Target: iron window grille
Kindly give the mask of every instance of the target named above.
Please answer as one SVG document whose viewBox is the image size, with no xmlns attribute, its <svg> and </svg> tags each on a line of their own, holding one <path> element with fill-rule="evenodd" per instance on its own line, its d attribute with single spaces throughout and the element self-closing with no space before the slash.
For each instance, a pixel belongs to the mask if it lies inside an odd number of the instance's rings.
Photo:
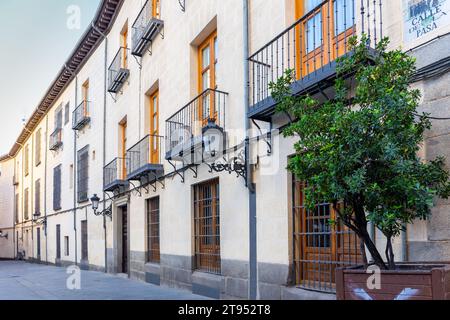
<svg viewBox="0 0 450 320">
<path fill-rule="evenodd" d="M 28 220 L 29 218 L 29 190 L 27 187 L 24 192 L 24 216 L 25 220 Z"/>
<path fill-rule="evenodd" d="M 83 150 L 78 151 L 77 172 L 77 186 L 78 202 L 84 202 L 88 201 L 88 192 L 89 170 L 89 147 L 87 146 L 82 149 Z"/>
<path fill-rule="evenodd" d="M 305 203 L 305 183 L 299 181 L 294 177 L 292 183 L 293 193 L 293 266 L 295 278 L 295 285 L 299 287 L 325 292 L 335 292 L 335 272 L 336 268 L 354 266 L 362 263 L 362 256 L 360 252 L 360 243 L 356 234 L 340 223 L 331 227 L 330 219 L 337 221 L 336 214 L 329 203 L 318 203 L 314 210 L 307 210 Z"/>
<path fill-rule="evenodd" d="M 207 89 L 191 101 L 166 121 L 166 159 L 171 160 L 178 160 L 182 157 L 184 153 L 191 154 L 191 150 L 196 146 L 201 145 L 202 141 L 202 129 L 207 126 L 208 121 L 212 121 L 225 132 L 226 128 L 226 106 L 228 93 L 213 89 Z"/>
<path fill-rule="evenodd" d="M 91 102 L 85 100 L 85 101 L 81 102 L 79 106 L 73 111 L 72 122 L 73 122 L 72 129 L 75 130 L 80 130 L 84 128 L 90 121 L 89 111 L 90 103 Z"/>
<path fill-rule="evenodd" d="M 49 143 L 50 149 L 51 151 L 55 151 L 57 150 L 63 145 L 62 136 L 63 129 L 60 127 L 59 127 L 55 129 L 55 131 L 51 134 Z"/>
<path fill-rule="evenodd" d="M 34 212 L 36 216 L 40 216 L 41 214 L 41 186 L 40 179 L 39 179 L 35 181 L 35 212 Z"/>
<path fill-rule="evenodd" d="M 88 224 L 87 220 L 83 220 L 85 221 L 81 221 L 81 258 L 82 260 L 87 261 L 88 259 Z"/>
<path fill-rule="evenodd" d="M 195 266 L 197 270 L 204 272 L 215 274 L 221 274 L 221 268 L 220 233 L 220 221 L 219 180 L 216 179 L 211 181 L 194 186 L 194 207 L 195 213 L 194 217 L 195 227 Z"/>
<path fill-rule="evenodd" d="M 128 66 L 128 53 L 129 49 L 124 47 L 120 47 L 111 64 L 108 69 L 108 75 L 109 79 L 108 88 L 108 92 L 112 93 L 116 93 L 120 91 L 125 82 L 129 78 L 130 72 Z"/>
<path fill-rule="evenodd" d="M 148 247 L 147 257 L 148 261 L 152 263 L 160 263 L 160 201 L 159 197 L 147 200 L 147 249 Z"/>
<path fill-rule="evenodd" d="M 60 210 L 61 208 L 61 165 L 58 166 L 53 169 L 53 209 L 56 210 Z"/>
</svg>

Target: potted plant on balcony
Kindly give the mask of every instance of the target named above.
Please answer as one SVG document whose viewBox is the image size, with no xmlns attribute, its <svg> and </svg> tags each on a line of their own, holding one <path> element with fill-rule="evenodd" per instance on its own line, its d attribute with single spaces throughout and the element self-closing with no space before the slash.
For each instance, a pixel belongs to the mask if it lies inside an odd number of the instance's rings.
<svg viewBox="0 0 450 320">
<path fill-rule="evenodd" d="M 387 51 L 388 39 L 384 39 L 378 43 L 374 55 L 367 45 L 368 39 L 363 35 L 359 42 L 354 36 L 349 42 L 352 54 L 338 59 L 335 84 L 335 95 L 321 103 L 309 96 L 291 96 L 290 89 L 295 79 L 293 71 L 286 72 L 284 76 L 270 86 L 279 112 L 289 113 L 292 121 L 283 134 L 297 138 L 295 145 L 296 155 L 289 160 L 288 169 L 307 184 L 306 193 L 307 206 L 313 209 L 317 199 L 332 204 L 339 221 L 330 221 L 331 224 L 342 223 L 357 234 L 360 240 L 365 265 L 352 268 L 338 269 L 336 273 L 337 299 L 445 299 L 449 298 L 450 267 L 444 263 L 401 264 L 395 262 L 392 240 L 403 232 L 407 225 L 418 219 L 427 219 L 430 215 L 434 197 L 448 198 L 450 194 L 449 172 L 444 167 L 445 160 L 442 156 L 426 162 L 418 156 L 425 130 L 432 128 L 429 115 L 417 113 L 421 92 L 410 87 L 410 80 L 415 71 L 415 60 L 400 50 Z M 385 259 L 369 235 L 368 227 L 369 222 L 381 231 L 386 238 Z M 366 250 L 370 253 L 371 263 L 367 263 Z M 377 268 L 380 274 L 372 274 Z"/>
</svg>

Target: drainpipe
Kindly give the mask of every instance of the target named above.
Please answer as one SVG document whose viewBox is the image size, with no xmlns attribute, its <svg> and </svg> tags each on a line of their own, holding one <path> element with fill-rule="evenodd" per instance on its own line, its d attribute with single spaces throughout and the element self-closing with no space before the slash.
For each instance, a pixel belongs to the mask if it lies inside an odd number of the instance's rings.
<svg viewBox="0 0 450 320">
<path fill-rule="evenodd" d="M 46 116 L 45 143 L 45 155 L 44 176 L 44 207 L 45 221 L 44 228 L 46 243 L 45 247 L 46 253 L 46 264 L 48 264 L 48 241 L 47 234 L 48 236 L 47 230 L 48 226 L 47 213 L 47 184 L 48 156 L 48 113 Z"/>
<path fill-rule="evenodd" d="M 92 28 L 96 30 L 103 38 L 105 41 L 104 64 L 104 94 L 103 117 L 103 150 L 102 155 L 103 169 L 106 164 L 106 123 L 107 101 L 107 76 L 108 68 L 107 64 L 108 52 L 108 40 L 107 36 L 103 33 L 96 27 L 94 23 L 92 23 Z M 104 272 L 107 273 L 107 234 L 106 217 L 107 216 L 103 215 L 104 240 L 104 260 L 105 268 Z M 106 208 L 106 195 L 104 191 L 103 196 L 103 213 Z M 103 180 L 102 183 L 103 186 Z"/>
<path fill-rule="evenodd" d="M 247 116 L 247 112 L 249 108 L 249 64 L 248 60 L 249 54 L 249 4 L 248 0 L 243 0 L 243 39 L 244 71 L 244 102 L 245 110 L 244 125 L 246 133 L 245 145 L 246 159 L 246 184 L 248 188 L 249 204 L 249 285 L 249 293 L 248 291 L 249 300 L 257 300 L 257 294 L 258 283 L 257 279 L 257 228 L 256 205 L 256 187 L 252 178 L 252 166 L 250 163 L 250 158 L 251 152 L 249 140 L 250 121 Z"/>
</svg>

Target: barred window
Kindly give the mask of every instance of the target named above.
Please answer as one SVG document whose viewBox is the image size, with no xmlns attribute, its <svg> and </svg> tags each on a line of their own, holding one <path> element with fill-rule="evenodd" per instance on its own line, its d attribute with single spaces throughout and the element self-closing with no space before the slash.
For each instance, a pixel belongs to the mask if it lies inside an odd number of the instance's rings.
<svg viewBox="0 0 450 320">
<path fill-rule="evenodd" d="M 41 202 L 41 186 L 40 179 L 39 179 L 35 181 L 35 207 L 34 214 L 40 216 L 41 214 L 41 210 L 40 206 Z"/>
<path fill-rule="evenodd" d="M 327 292 L 335 292 L 335 270 L 339 267 L 345 267 L 360 264 L 362 263 L 362 256 L 360 252 L 359 240 L 355 233 L 341 224 L 332 227 L 329 223 L 330 219 L 336 220 L 336 213 L 330 204 L 326 203 L 318 203 L 314 210 L 308 210 L 305 205 L 305 190 L 306 184 L 297 180 L 294 176 L 292 185 L 293 191 L 293 240 L 294 244 L 293 257 L 293 263 L 295 278 L 295 285 L 302 287 Z"/>
<path fill-rule="evenodd" d="M 194 187 L 195 233 L 195 254 L 196 268 L 201 271 L 218 274 L 221 273 L 220 238 L 220 221 L 219 182 L 216 178 L 215 180 L 200 184 Z"/>
<path fill-rule="evenodd" d="M 88 179 L 89 157 L 89 146 L 85 146 L 82 150 L 78 151 L 77 168 L 77 180 L 78 202 L 83 202 L 88 201 Z"/>
<path fill-rule="evenodd" d="M 70 103 L 68 102 L 65 106 L 65 116 L 64 125 L 67 125 L 69 123 L 70 117 Z"/>
<path fill-rule="evenodd" d="M 87 220 L 83 220 L 85 221 L 81 221 L 81 259 L 87 261 L 88 259 L 88 224 Z"/>
<path fill-rule="evenodd" d="M 64 238 L 64 252 L 65 256 L 69 256 L 69 238 L 70 237 L 66 236 Z"/>
<path fill-rule="evenodd" d="M 29 218 L 29 190 L 27 187 L 24 192 L 24 216 L 25 220 L 28 220 Z"/>
<path fill-rule="evenodd" d="M 53 210 L 60 210 L 61 208 L 61 165 L 58 166 L 54 168 L 53 177 Z"/>
<path fill-rule="evenodd" d="M 19 194 L 16 194 L 15 197 L 15 222 L 18 223 L 19 223 Z"/>
<path fill-rule="evenodd" d="M 154 263 L 160 263 L 160 208 L 159 197 L 147 200 L 147 235 L 148 261 Z"/>
</svg>

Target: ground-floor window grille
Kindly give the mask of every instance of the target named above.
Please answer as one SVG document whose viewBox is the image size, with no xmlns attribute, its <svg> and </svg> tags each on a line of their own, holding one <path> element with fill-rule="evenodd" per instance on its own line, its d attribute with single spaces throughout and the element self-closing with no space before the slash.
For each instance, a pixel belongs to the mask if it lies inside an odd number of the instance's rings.
<svg viewBox="0 0 450 320">
<path fill-rule="evenodd" d="M 318 203 L 314 210 L 308 210 L 305 205 L 305 184 L 293 178 L 293 263 L 295 278 L 295 283 L 297 286 L 320 291 L 331 292 L 335 292 L 335 274 L 336 268 L 361 264 L 362 260 L 358 238 L 355 233 L 338 222 L 334 227 L 329 223 L 330 219 L 337 220 L 336 214 L 331 205 L 327 203 Z"/>
<path fill-rule="evenodd" d="M 148 261 L 154 263 L 160 263 L 160 211 L 159 197 L 147 200 L 147 233 Z"/>
<path fill-rule="evenodd" d="M 195 253 L 196 269 L 205 272 L 217 274 L 221 274 L 220 240 L 220 222 L 219 183 L 218 179 L 200 184 L 194 187 L 195 231 Z"/>
</svg>

